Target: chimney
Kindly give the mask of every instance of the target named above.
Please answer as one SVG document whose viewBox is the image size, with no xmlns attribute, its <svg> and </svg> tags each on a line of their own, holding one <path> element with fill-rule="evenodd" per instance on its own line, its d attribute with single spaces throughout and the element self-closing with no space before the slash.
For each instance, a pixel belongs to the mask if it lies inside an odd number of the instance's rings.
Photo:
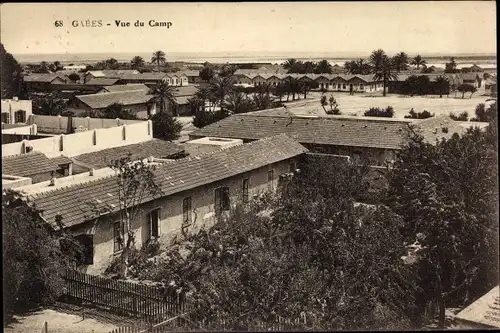
<svg viewBox="0 0 500 333">
<path fill-rule="evenodd" d="M 95 170 L 93 167 L 91 170 L 90 168 L 89 175 L 90 176 L 94 176 Z"/>
<path fill-rule="evenodd" d="M 50 178 L 50 182 L 49 186 L 55 186 L 56 184 L 56 179 L 53 175 L 51 179 Z"/>
</svg>

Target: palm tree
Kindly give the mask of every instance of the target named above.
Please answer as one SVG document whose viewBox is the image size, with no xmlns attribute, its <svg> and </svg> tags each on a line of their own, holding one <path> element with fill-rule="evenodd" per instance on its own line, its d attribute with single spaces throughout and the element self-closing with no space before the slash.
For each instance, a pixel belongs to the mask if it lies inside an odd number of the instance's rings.
<svg viewBox="0 0 500 333">
<path fill-rule="evenodd" d="M 271 92 L 272 88 L 271 84 L 267 82 L 265 82 L 257 87 L 257 91 L 263 93 L 264 93 L 269 96 Z"/>
<path fill-rule="evenodd" d="M 323 95 L 320 100 L 320 103 L 323 108 L 326 114 L 326 108 L 325 108 L 328 104 L 327 97 L 324 95 Z"/>
<path fill-rule="evenodd" d="M 300 93 L 300 83 L 298 79 L 294 78 L 288 78 L 285 82 L 286 86 L 288 90 L 287 93 L 290 94 L 291 92 L 292 96 L 292 100 L 295 100 L 295 95 Z M 287 100 L 288 102 L 288 98 L 287 96 Z"/>
<path fill-rule="evenodd" d="M 164 52 L 160 50 L 153 52 L 153 54 L 151 59 L 151 63 L 156 63 L 159 70 L 160 64 L 164 64 L 166 60 L 166 56 Z"/>
<path fill-rule="evenodd" d="M 224 101 L 227 94 L 232 91 L 233 87 L 233 81 L 231 77 L 214 77 L 209 84 L 209 90 L 214 97 L 218 101 L 222 112 L 224 109 Z"/>
<path fill-rule="evenodd" d="M 233 113 L 243 113 L 247 112 L 252 111 L 253 107 L 253 103 L 250 99 L 246 97 L 244 93 L 237 91 L 233 91 L 229 93 L 224 103 L 225 108 Z"/>
<path fill-rule="evenodd" d="M 411 64 L 416 66 L 416 69 L 419 70 L 420 66 L 425 66 L 427 63 L 419 54 L 412 59 Z"/>
<path fill-rule="evenodd" d="M 449 79 L 443 76 L 440 76 L 436 78 L 436 85 L 438 89 L 440 97 L 441 98 L 444 93 L 448 93 L 450 88 L 450 84 Z"/>
<path fill-rule="evenodd" d="M 195 95 L 187 100 L 189 106 L 192 114 L 194 115 L 203 107 L 202 111 L 203 110 L 204 112 L 204 101 Z"/>
<path fill-rule="evenodd" d="M 143 58 L 139 56 L 134 56 L 131 61 L 132 68 L 136 69 L 141 68 L 144 64 L 145 62 Z"/>
<path fill-rule="evenodd" d="M 253 95 L 253 99 L 252 100 L 253 104 L 258 109 L 256 110 L 261 110 L 268 109 L 271 105 L 273 100 L 270 96 L 264 93 L 258 93 Z"/>
<path fill-rule="evenodd" d="M 288 73 L 290 73 L 296 68 L 297 64 L 297 60 L 293 58 L 290 58 L 292 59 L 288 59 L 283 65 L 283 68 L 288 70 Z"/>
<path fill-rule="evenodd" d="M 409 60 L 408 55 L 404 52 L 400 52 L 393 57 L 394 61 L 394 64 L 397 71 L 408 70 L 409 66 L 408 67 Z"/>
<path fill-rule="evenodd" d="M 370 61 L 372 66 L 372 72 L 374 75 L 374 80 L 381 81 L 383 82 L 383 96 L 386 96 L 386 88 L 389 81 L 397 79 L 398 75 L 397 71 L 395 67 L 393 59 L 389 58 L 382 49 L 377 49 L 379 50 L 373 51 L 370 57 Z"/>
<path fill-rule="evenodd" d="M 171 86 L 167 83 L 169 82 L 161 81 L 154 86 L 150 87 L 148 94 L 153 96 L 152 100 L 160 107 L 160 113 L 167 112 L 167 101 L 171 106 L 176 102 L 176 98 L 174 92 L 176 88 L 173 86 Z"/>
<path fill-rule="evenodd" d="M 326 60 L 322 60 L 318 62 L 315 67 L 314 72 L 318 74 L 326 73 L 331 74 L 332 72 L 332 67 L 330 63 Z"/>
</svg>

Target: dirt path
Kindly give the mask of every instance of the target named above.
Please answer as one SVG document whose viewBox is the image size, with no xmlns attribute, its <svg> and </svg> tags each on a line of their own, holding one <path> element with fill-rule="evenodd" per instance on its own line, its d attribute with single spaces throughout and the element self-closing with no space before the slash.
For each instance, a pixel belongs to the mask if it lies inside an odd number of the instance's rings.
<svg viewBox="0 0 500 333">
<path fill-rule="evenodd" d="M 3 328 L 5 333 L 41 333 L 45 322 L 48 322 L 48 333 L 107 333 L 120 326 L 131 325 L 135 322 L 129 318 L 125 318 L 96 309 L 87 309 L 85 312 L 85 319 L 82 318 L 82 312 L 80 307 L 59 303 L 54 306 L 36 311 L 22 316 L 14 316 L 14 322 Z"/>
</svg>

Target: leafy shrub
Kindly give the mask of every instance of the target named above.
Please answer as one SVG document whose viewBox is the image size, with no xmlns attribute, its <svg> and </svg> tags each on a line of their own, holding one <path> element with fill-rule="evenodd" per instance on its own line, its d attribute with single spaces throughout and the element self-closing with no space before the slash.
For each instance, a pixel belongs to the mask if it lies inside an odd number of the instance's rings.
<svg viewBox="0 0 500 333">
<path fill-rule="evenodd" d="M 386 109 L 382 109 L 374 107 L 371 107 L 369 110 L 365 111 L 364 116 L 380 117 L 384 117 L 391 118 L 394 116 L 394 110 L 392 106 L 388 106 Z"/>
<path fill-rule="evenodd" d="M 456 116 L 455 114 L 451 113 L 449 115 L 452 120 L 459 121 L 467 121 L 468 119 L 468 113 L 465 111 Z"/>
<path fill-rule="evenodd" d="M 434 114 L 429 112 L 430 111 L 425 110 L 421 112 L 415 112 L 413 108 L 409 111 L 409 115 L 404 116 L 404 118 L 411 119 L 425 119 L 429 118 L 434 117 Z"/>
</svg>

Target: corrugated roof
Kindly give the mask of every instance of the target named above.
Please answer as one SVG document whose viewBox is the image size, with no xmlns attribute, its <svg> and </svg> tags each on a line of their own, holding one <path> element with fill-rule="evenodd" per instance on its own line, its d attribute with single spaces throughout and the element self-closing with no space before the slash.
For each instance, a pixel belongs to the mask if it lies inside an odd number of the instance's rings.
<svg viewBox="0 0 500 333">
<path fill-rule="evenodd" d="M 124 105 L 128 105 L 141 104 L 149 102 L 153 97 L 152 95 L 148 95 L 148 91 L 139 90 L 134 91 L 126 91 L 103 93 L 76 96 L 78 99 L 90 107 L 96 109 L 106 108 L 108 106 L 115 103 L 119 103 Z"/>
<path fill-rule="evenodd" d="M 158 166 L 154 172 L 156 181 L 161 188 L 163 197 L 232 177 L 264 166 L 291 158 L 304 153 L 308 150 L 295 141 L 284 135 L 280 135 L 250 143 L 231 147 L 203 155 L 172 161 Z M 67 227 L 79 224 L 91 219 L 93 214 L 86 207 L 85 202 L 91 202 L 108 207 L 112 204 L 119 208 L 118 199 L 118 186 L 117 179 L 114 175 L 86 183 L 62 188 L 32 196 L 35 206 L 42 211 L 43 218 L 50 224 L 54 226 L 56 215 L 61 215 L 64 223 Z M 153 197 L 147 196 L 142 202 L 152 201 Z"/>
<path fill-rule="evenodd" d="M 85 84 L 88 85 L 95 85 L 110 86 L 115 84 L 121 79 L 115 78 L 105 78 L 99 77 L 97 78 L 93 78 L 86 82 Z"/>
<path fill-rule="evenodd" d="M 303 117 L 299 116 L 287 117 L 285 113 L 279 115 L 269 116 L 255 115 L 251 113 L 233 115 L 195 131 L 190 135 L 198 137 L 206 136 L 236 138 L 251 140 L 259 139 L 283 133 L 288 135 L 301 143 L 312 144 L 321 144 L 345 146 L 356 146 L 389 149 L 399 149 L 407 136 L 408 121 L 386 121 L 382 119 L 347 118 L 327 117 Z"/>
<path fill-rule="evenodd" d="M 59 169 L 58 160 L 50 159 L 42 153 L 38 152 L 29 152 L 31 153 L 16 155 L 12 156 L 2 157 L 2 174 L 18 176 L 24 177 L 32 175 L 54 171 Z"/>
<path fill-rule="evenodd" d="M 53 81 L 54 79 L 58 77 L 63 80 L 66 80 L 65 76 L 60 74 L 54 73 L 32 73 L 34 74 L 27 75 L 22 78 L 26 82 L 44 82 L 49 83 Z"/>
<path fill-rule="evenodd" d="M 184 150 L 183 146 L 163 140 L 154 139 L 145 142 L 106 149 L 90 153 L 79 155 L 73 158 L 76 161 L 92 166 L 97 169 L 107 167 L 110 162 L 114 161 L 126 156 L 131 152 L 131 160 L 138 160 L 152 156 L 158 158 L 168 158 L 172 156 L 183 152 Z"/>
</svg>

